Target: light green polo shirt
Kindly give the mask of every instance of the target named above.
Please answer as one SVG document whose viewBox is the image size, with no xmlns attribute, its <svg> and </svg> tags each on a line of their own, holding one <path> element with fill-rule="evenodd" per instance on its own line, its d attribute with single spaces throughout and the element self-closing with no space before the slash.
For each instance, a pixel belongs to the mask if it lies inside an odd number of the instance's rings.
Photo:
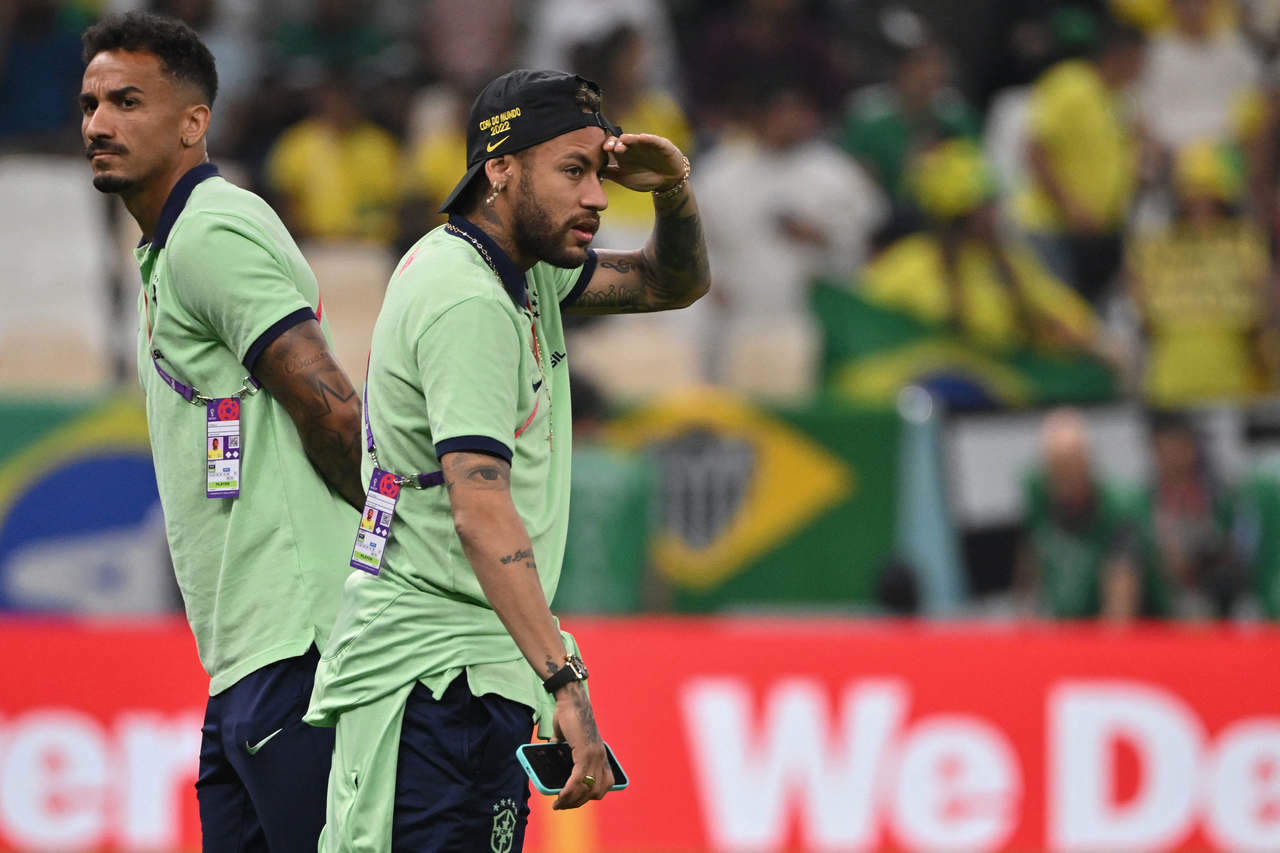
<svg viewBox="0 0 1280 853">
<path fill-rule="evenodd" d="M 251 672 L 271 662 L 303 654 L 314 642 L 323 649 L 337 609 L 358 513 L 327 485 L 307 458 L 295 426 L 284 407 L 263 390 L 243 398 L 240 409 L 242 446 L 240 495 L 235 498 L 206 498 L 206 407 L 189 403 L 163 381 L 152 363 L 152 350 L 161 350 L 163 370 L 208 398 L 234 395 L 260 351 L 288 328 L 321 312 L 321 326 L 328 337 L 315 278 L 282 222 L 262 199 L 219 178 L 216 167 L 206 163 L 183 176 L 167 200 L 152 241 L 136 250 L 144 285 L 139 295 L 138 370 L 145 397 L 150 439 L 171 557 L 202 665 L 210 677 L 210 694 L 217 694 Z"/>
<path fill-rule="evenodd" d="M 553 600 L 564 553 L 568 522 L 571 434 L 569 387 L 561 308 L 580 293 L 595 266 L 594 253 L 583 268 L 563 269 L 539 262 L 524 275 L 485 233 L 459 217 L 423 237 L 404 257 L 390 281 L 373 334 L 367 381 L 367 408 L 382 468 L 403 475 L 440 470 L 439 456 L 451 451 L 479 451 L 510 460 L 512 499 L 531 538 L 544 596 Z M 442 486 L 424 490 L 402 487 L 380 574 L 354 570 L 347 581 L 342 609 L 318 671 L 308 722 L 332 726 L 344 711 L 421 679 L 438 697 L 456 675 L 466 669 L 473 693 L 495 693 L 539 710 L 548 703 L 540 681 L 486 599 L 454 528 L 448 492 Z M 366 455 L 363 474 L 368 481 L 374 467 Z M 477 247 L 482 245 L 497 269 L 491 268 Z"/>
<path fill-rule="evenodd" d="M 460 217 L 426 235 L 404 256 L 389 284 L 373 335 L 366 387 L 368 412 L 382 468 L 401 475 L 438 471 L 444 452 L 485 452 L 511 461 L 511 496 L 529 534 L 545 599 L 554 599 L 568 530 L 571 431 L 569 385 L 561 311 L 583 291 L 595 267 L 594 252 L 582 268 L 565 270 L 539 262 L 524 275 L 486 234 Z M 496 694 L 528 706 L 541 727 L 549 725 L 555 704 L 487 601 L 455 531 L 447 490 L 439 486 L 424 490 L 402 487 L 379 575 L 353 569 L 346 583 L 342 607 L 317 671 L 307 723 L 338 727 L 327 795 L 327 824 L 319 844 L 322 851 L 389 850 L 400 726 L 407 693 L 420 681 L 438 698 L 453 679 L 465 672 L 473 695 Z M 572 637 L 564 634 L 567 649 L 577 652 Z M 366 459 L 363 474 L 372 477 L 372 462 Z"/>
</svg>

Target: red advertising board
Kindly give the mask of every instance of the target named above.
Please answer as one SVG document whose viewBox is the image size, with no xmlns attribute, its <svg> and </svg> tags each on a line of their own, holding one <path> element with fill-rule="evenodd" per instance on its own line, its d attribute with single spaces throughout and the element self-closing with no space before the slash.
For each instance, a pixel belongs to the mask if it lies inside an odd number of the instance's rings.
<svg viewBox="0 0 1280 853">
<path fill-rule="evenodd" d="M 539 797 L 526 849 L 547 851 L 1052 850 L 1057 851 L 1280 850 L 1280 630 L 1272 628 L 920 625 L 844 621 L 635 619 L 566 621 L 582 642 L 602 731 L 632 778 L 632 787 L 580 812 L 551 814 Z M 0 621 L 0 849 L 117 850 L 199 849 L 192 787 L 205 683 L 182 623 L 122 626 Z"/>
</svg>

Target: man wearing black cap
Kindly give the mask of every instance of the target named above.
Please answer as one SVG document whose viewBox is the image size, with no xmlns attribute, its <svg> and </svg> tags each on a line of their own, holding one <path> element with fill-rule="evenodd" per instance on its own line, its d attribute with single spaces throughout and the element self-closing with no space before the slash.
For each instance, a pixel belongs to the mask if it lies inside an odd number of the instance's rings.
<svg viewBox="0 0 1280 853">
<path fill-rule="evenodd" d="M 600 89 L 583 78 L 557 72 L 518 70 L 490 82 L 472 107 L 468 128 L 468 170 L 443 207 L 451 219 L 410 248 L 391 279 L 373 337 L 365 392 L 368 506 L 378 511 L 376 525 L 356 534 L 344 604 L 317 675 L 307 722 L 338 727 L 322 850 L 378 849 L 511 851 L 522 847 L 529 792 L 514 752 L 537 729 L 571 745 L 575 769 L 554 807 L 573 808 L 604 796 L 614 782 L 584 683 L 588 673 L 572 637 L 560 631 L 548 605 L 556 590 L 567 530 L 571 421 L 562 309 L 611 314 L 688 306 L 708 290 L 709 273 L 687 160 L 666 138 L 622 132 L 602 116 Z M 653 195 L 657 222 L 647 245 L 631 253 L 589 249 L 605 206 L 604 178 Z"/>
</svg>

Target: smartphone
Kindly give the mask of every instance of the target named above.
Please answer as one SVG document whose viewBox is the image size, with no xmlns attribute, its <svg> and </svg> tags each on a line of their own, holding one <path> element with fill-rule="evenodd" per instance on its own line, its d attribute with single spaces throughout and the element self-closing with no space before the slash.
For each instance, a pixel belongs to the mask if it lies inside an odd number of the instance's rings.
<svg viewBox="0 0 1280 853">
<path fill-rule="evenodd" d="M 558 794 L 568 782 L 573 770 L 572 748 L 566 742 L 526 743 L 516 750 L 517 759 L 532 781 L 536 789 L 543 794 Z M 610 791 L 622 790 L 628 786 L 629 780 L 606 742 L 605 748 L 615 781 Z"/>
</svg>

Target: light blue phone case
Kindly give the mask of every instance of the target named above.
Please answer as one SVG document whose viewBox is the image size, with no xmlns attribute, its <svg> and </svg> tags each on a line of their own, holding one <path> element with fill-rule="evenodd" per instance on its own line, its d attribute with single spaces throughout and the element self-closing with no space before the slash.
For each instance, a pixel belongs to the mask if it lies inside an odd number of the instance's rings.
<svg viewBox="0 0 1280 853">
<path fill-rule="evenodd" d="M 537 774 L 531 766 L 525 754 L 526 749 L 544 745 L 530 743 L 521 745 L 516 751 L 517 760 L 531 780 L 536 790 L 545 795 L 559 794 L 563 788 L 550 788 L 544 787 Z M 626 781 L 614 784 L 609 790 L 613 791 L 624 790 L 629 786 L 629 777 L 623 769 Z M 605 747 L 613 764 L 622 769 L 620 763 L 606 742 Z"/>
</svg>

